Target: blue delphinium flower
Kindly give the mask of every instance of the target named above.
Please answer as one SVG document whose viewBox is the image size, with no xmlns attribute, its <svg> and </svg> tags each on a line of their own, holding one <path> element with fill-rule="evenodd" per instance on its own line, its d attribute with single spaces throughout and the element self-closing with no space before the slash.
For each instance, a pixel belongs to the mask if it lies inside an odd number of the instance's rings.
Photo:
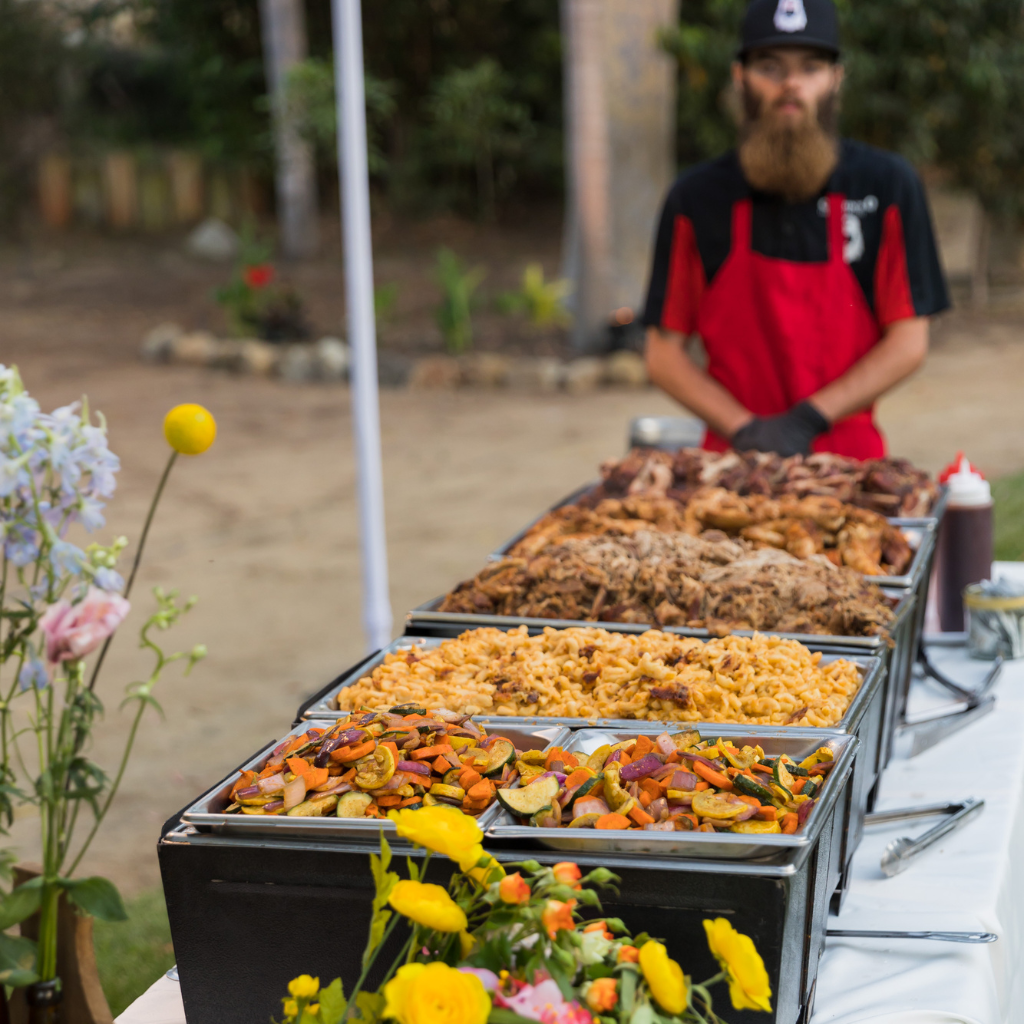
<svg viewBox="0 0 1024 1024">
<path fill-rule="evenodd" d="M 94 575 L 94 585 L 105 591 L 119 593 L 123 591 L 124 585 L 124 581 L 122 577 L 116 570 L 110 568 L 102 567 L 97 569 Z"/>
<path fill-rule="evenodd" d="M 28 657 L 21 669 L 18 676 L 19 689 L 23 692 L 33 687 L 41 690 L 49 684 L 49 676 L 45 666 L 34 653 L 30 652 Z"/>
<path fill-rule="evenodd" d="M 54 567 L 60 572 L 72 575 L 78 575 L 82 572 L 86 559 L 85 553 L 78 547 L 64 540 L 55 540 L 50 549 L 50 560 Z"/>
</svg>

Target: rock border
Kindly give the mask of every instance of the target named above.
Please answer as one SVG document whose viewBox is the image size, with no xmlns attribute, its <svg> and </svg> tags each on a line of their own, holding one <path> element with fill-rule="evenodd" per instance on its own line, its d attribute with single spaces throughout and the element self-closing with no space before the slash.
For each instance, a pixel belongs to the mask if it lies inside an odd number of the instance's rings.
<svg viewBox="0 0 1024 1024">
<path fill-rule="evenodd" d="M 378 378 L 382 387 L 407 387 L 414 390 L 494 389 L 505 388 L 543 392 L 587 392 L 603 386 L 637 388 L 649 385 L 643 356 L 629 350 L 620 350 L 605 356 L 586 356 L 567 361 L 552 357 L 530 357 L 514 358 L 496 353 L 469 353 L 463 356 L 433 355 L 416 359 L 383 350 L 378 353 Z M 273 377 L 292 383 L 347 382 L 351 357 L 347 344 L 337 337 L 324 337 L 315 342 L 275 344 L 255 339 L 221 339 L 206 331 L 186 331 L 174 323 L 164 323 L 146 333 L 139 353 L 145 363 L 201 367 L 250 376 Z"/>
</svg>

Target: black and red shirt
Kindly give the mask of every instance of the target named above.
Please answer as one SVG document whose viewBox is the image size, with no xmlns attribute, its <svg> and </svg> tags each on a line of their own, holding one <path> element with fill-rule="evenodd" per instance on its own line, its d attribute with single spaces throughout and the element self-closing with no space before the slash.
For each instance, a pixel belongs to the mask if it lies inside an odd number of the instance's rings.
<svg viewBox="0 0 1024 1024">
<path fill-rule="evenodd" d="M 752 250 L 766 257 L 800 263 L 826 262 L 828 255 L 828 193 L 844 196 L 844 258 L 862 288 L 869 307 L 881 330 L 897 320 L 940 313 L 950 305 L 923 186 L 910 164 L 898 156 L 857 142 L 843 139 L 839 163 L 819 198 L 796 204 L 752 189 L 745 180 L 735 151 L 684 172 L 671 189 L 662 209 L 643 323 L 687 334 L 695 333 L 700 302 L 731 251 L 734 204 L 752 199 Z"/>
</svg>

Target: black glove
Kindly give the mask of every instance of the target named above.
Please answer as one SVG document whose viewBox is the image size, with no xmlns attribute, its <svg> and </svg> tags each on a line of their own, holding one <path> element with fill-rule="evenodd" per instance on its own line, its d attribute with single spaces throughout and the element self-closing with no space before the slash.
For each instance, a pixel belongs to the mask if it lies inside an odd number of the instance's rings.
<svg viewBox="0 0 1024 1024">
<path fill-rule="evenodd" d="M 738 451 L 754 450 L 766 452 L 774 452 L 784 457 L 800 454 L 809 454 L 812 441 L 831 427 L 829 421 L 808 402 L 803 401 L 784 414 L 768 417 L 757 417 L 737 431 L 731 439 L 732 447 Z"/>
</svg>

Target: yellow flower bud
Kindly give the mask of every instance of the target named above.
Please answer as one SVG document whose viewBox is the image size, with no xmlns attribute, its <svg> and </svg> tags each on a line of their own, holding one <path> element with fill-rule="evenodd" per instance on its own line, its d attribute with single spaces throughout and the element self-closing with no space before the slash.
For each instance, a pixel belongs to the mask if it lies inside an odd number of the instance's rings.
<svg viewBox="0 0 1024 1024">
<path fill-rule="evenodd" d="M 296 999 L 311 999 L 316 996 L 319 991 L 319 979 L 307 975 L 301 975 L 289 982 L 288 987 L 289 994 Z"/>
<path fill-rule="evenodd" d="M 213 443 L 216 436 L 216 421 L 208 410 L 198 404 L 181 404 L 170 410 L 164 419 L 164 430 L 165 438 L 173 449 L 181 454 L 192 455 L 203 454 Z"/>
<path fill-rule="evenodd" d="M 639 966 L 656 1002 L 668 1013 L 674 1015 L 681 1015 L 687 1004 L 687 988 L 685 976 L 679 964 L 668 957 L 665 946 L 655 941 L 648 941 L 639 950 Z"/>
<path fill-rule="evenodd" d="M 410 880 L 401 880 L 394 887 L 388 901 L 391 907 L 399 913 L 415 922 L 433 930 L 445 932 L 463 932 L 468 924 L 465 913 L 451 898 L 442 886 Z"/>
<path fill-rule="evenodd" d="M 738 1010 L 746 1009 L 771 1012 L 770 996 L 771 992 L 770 981 L 762 959 L 750 937 L 737 932 L 726 918 L 717 918 L 712 921 L 707 919 L 703 922 L 710 950 L 727 976 L 733 1007 Z"/>
</svg>

